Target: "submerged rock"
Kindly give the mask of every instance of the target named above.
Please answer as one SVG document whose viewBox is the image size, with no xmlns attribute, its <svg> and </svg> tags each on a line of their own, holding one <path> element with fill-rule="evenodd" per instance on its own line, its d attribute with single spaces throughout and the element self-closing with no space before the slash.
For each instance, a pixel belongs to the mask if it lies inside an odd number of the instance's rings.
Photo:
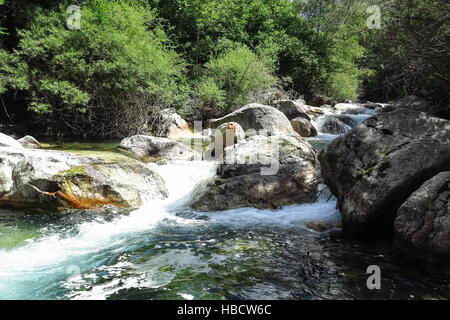
<svg viewBox="0 0 450 320">
<path fill-rule="evenodd" d="M 187 146 L 179 142 L 165 138 L 161 138 L 143 135 L 137 135 L 123 139 L 118 148 L 118 150 L 146 162 L 156 162 L 176 160 L 185 160 L 190 161 L 196 159 L 200 159 L 202 156 Z"/>
<path fill-rule="evenodd" d="M 231 147 L 225 148 L 225 163 L 218 165 L 218 177 L 211 179 L 203 188 L 199 188 L 193 198 L 191 205 L 194 209 L 205 211 L 224 210 L 244 207 L 267 208 L 276 208 L 280 206 L 313 202 L 317 199 L 317 173 L 314 166 L 316 158 L 315 152 L 309 143 L 301 138 L 286 135 L 269 137 L 263 136 L 253 136 Z"/>
<path fill-rule="evenodd" d="M 34 137 L 27 135 L 22 138 L 18 140 L 17 140 L 23 147 L 28 148 L 40 148 L 40 144 Z"/>
<path fill-rule="evenodd" d="M 297 133 L 301 135 L 299 136 L 306 137 L 314 137 L 318 135 L 316 128 L 312 125 L 310 121 L 304 118 L 300 117 L 299 118 L 295 118 L 290 121 L 292 126 Z"/>
<path fill-rule="evenodd" d="M 333 229 L 341 228 L 341 223 L 338 221 L 311 221 L 306 223 L 305 222 L 305 227 L 311 230 L 318 232 L 324 232 L 329 231 Z"/>
<path fill-rule="evenodd" d="M 387 234 L 392 234 L 393 224 L 397 210 L 404 201 L 424 182 L 440 172 L 450 170 L 450 122 L 442 119 L 431 117 L 424 113 L 400 110 L 371 117 L 346 134 L 332 141 L 319 155 L 321 170 L 325 182 L 337 199 L 342 216 L 344 233 L 348 235 L 380 237 Z"/>
<path fill-rule="evenodd" d="M 398 210 L 394 225 L 395 244 L 401 249 L 405 251 L 432 261 L 441 258 L 445 259 L 450 261 L 450 171 L 440 173 L 427 181 L 404 202 Z"/>
<path fill-rule="evenodd" d="M 39 208 L 50 211 L 58 211 L 75 208 L 80 209 L 92 209 L 101 207 L 105 205 L 113 205 L 121 207 L 136 207 L 142 204 L 144 196 L 150 198 L 162 198 L 168 195 L 163 180 L 154 170 L 140 163 L 105 164 L 97 159 L 77 156 L 65 152 L 45 150 L 8 148 L 0 148 L 0 206 L 4 207 L 25 208 Z"/>
<path fill-rule="evenodd" d="M 284 134 L 298 136 L 298 135 L 293 129 L 287 117 L 280 111 L 273 107 L 254 103 L 245 106 L 237 110 L 236 111 L 221 118 L 209 120 L 209 126 L 212 128 L 216 128 L 221 125 L 228 122 L 235 122 L 241 125 L 244 130 L 246 131 L 250 129 L 257 130 L 265 129 L 270 135 L 275 135 Z"/>
</svg>

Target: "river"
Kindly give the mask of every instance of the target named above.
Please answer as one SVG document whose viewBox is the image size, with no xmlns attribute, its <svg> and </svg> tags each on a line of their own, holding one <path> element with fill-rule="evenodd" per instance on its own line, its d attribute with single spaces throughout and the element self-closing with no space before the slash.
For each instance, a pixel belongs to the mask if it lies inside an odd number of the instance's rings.
<svg viewBox="0 0 450 320">
<path fill-rule="evenodd" d="M 450 276 L 409 263 L 394 249 L 390 241 L 375 242 L 344 241 L 339 228 L 340 215 L 336 207 L 336 201 L 325 187 L 317 203 L 291 206 L 276 210 L 263 210 L 248 208 L 217 212 L 200 213 L 187 208 L 185 204 L 196 187 L 215 174 L 216 163 L 210 162 L 176 162 L 164 165 L 153 165 L 166 182 L 170 195 L 166 200 L 150 201 L 137 210 L 127 210 L 111 207 L 88 211 L 74 210 L 58 214 L 0 210 L 0 299 L 446 299 L 450 298 Z M 71 151 L 78 154 L 102 155 L 117 160 L 123 160 L 122 155 L 115 153 L 113 144 L 53 144 L 49 148 Z M 368 290 L 366 268 L 371 265 L 379 265 L 382 271 L 382 290 Z M 319 150 L 336 135 L 320 133 L 319 137 L 309 140 Z M 355 115 L 359 122 L 364 120 L 366 115 Z M 317 226 L 326 226 L 327 231 L 321 232 Z"/>
</svg>

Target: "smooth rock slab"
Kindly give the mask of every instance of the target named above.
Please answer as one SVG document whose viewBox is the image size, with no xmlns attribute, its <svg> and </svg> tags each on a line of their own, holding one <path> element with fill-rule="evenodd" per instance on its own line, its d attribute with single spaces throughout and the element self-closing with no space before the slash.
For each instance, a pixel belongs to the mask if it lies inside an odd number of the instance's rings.
<svg viewBox="0 0 450 320">
<path fill-rule="evenodd" d="M 20 149 L 23 148 L 21 144 L 15 139 L 9 136 L 2 133 L 0 133 L 0 147 L 11 147 Z"/>
</svg>

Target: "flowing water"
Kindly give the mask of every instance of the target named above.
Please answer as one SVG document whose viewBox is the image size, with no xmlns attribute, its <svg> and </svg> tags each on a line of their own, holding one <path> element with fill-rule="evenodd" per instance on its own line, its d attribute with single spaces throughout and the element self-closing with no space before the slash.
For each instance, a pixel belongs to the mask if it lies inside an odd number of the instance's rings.
<svg viewBox="0 0 450 320">
<path fill-rule="evenodd" d="M 0 299 L 448 299 L 450 295 L 450 275 L 409 263 L 397 253 L 390 242 L 364 243 L 342 239 L 339 227 L 340 215 L 336 209 L 336 200 L 324 189 L 317 204 L 291 206 L 276 210 L 261 210 L 248 208 L 217 212 L 200 213 L 187 208 L 185 204 L 196 187 L 215 174 L 215 164 L 211 162 L 177 162 L 172 164 L 154 166 L 164 179 L 170 192 L 169 198 L 162 201 L 150 201 L 137 210 L 126 210 L 110 207 L 90 211 L 74 210 L 58 214 L 34 214 L 24 211 L 0 211 Z M 116 161 L 124 160 L 123 156 L 112 151 L 113 144 L 68 144 L 47 146 L 85 155 L 90 154 Z M 382 290 L 368 291 L 366 268 L 371 265 L 379 265 L 382 271 Z M 335 136 L 321 133 L 318 137 L 309 140 L 319 150 Z"/>
</svg>

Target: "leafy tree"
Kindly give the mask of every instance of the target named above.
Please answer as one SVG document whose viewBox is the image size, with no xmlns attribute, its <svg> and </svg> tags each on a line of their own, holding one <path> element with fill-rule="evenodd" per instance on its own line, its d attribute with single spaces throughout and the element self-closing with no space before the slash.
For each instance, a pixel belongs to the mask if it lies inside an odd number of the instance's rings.
<svg viewBox="0 0 450 320">
<path fill-rule="evenodd" d="M 372 99 L 382 98 L 386 99 L 396 99 L 405 95 L 415 94 L 435 101 L 442 109 L 443 114 L 450 116 L 448 108 L 450 87 L 450 5 L 449 1 L 429 0 L 382 0 L 380 3 L 383 20 L 382 29 L 373 34 L 367 43 L 367 47 L 370 53 L 365 62 L 376 66 L 376 74 L 365 81 L 365 97 Z"/>
<path fill-rule="evenodd" d="M 312 0 L 299 3 L 300 9 L 306 20 L 315 31 L 318 37 L 321 36 L 324 40 L 319 44 L 324 52 L 324 66 L 321 70 L 321 80 L 318 87 L 314 88 L 313 91 L 323 93 L 337 99 L 356 99 L 359 94 L 359 86 L 362 79 L 371 73 L 371 69 L 359 63 L 366 53 L 365 47 L 361 44 L 370 31 L 366 23 L 368 16 L 366 12 L 367 8 L 371 5 L 371 1 L 361 0 L 348 0 L 344 1 L 336 0 Z"/>
<path fill-rule="evenodd" d="M 156 23 L 154 13 L 149 9 L 135 2 L 117 0 L 111 1 L 92 0 L 86 3 L 82 8 L 81 30 L 69 30 L 65 24 L 67 17 L 65 4 L 53 10 L 46 10 L 36 7 L 33 13 L 32 19 L 26 29 L 19 31 L 20 40 L 12 61 L 24 66 L 18 78 L 26 77 L 26 88 L 28 92 L 29 109 L 38 114 L 48 114 L 47 118 L 51 125 L 63 124 L 77 134 L 106 137 L 111 136 L 122 136 L 144 130 L 151 107 L 164 106 L 178 103 L 182 98 L 177 87 L 182 80 L 183 62 L 169 46 L 166 35 Z M 11 89 L 24 89 L 12 82 L 11 82 Z"/>
<path fill-rule="evenodd" d="M 200 103 L 202 115 L 205 119 L 209 117 L 212 109 L 215 116 L 219 116 L 231 110 L 251 102 L 253 97 L 274 85 L 277 79 L 272 75 L 273 70 L 273 66 L 269 60 L 257 55 L 244 45 L 237 44 L 232 46 L 227 50 L 216 58 L 211 59 L 205 66 L 204 75 L 200 80 L 197 86 L 197 95 Z"/>
</svg>

